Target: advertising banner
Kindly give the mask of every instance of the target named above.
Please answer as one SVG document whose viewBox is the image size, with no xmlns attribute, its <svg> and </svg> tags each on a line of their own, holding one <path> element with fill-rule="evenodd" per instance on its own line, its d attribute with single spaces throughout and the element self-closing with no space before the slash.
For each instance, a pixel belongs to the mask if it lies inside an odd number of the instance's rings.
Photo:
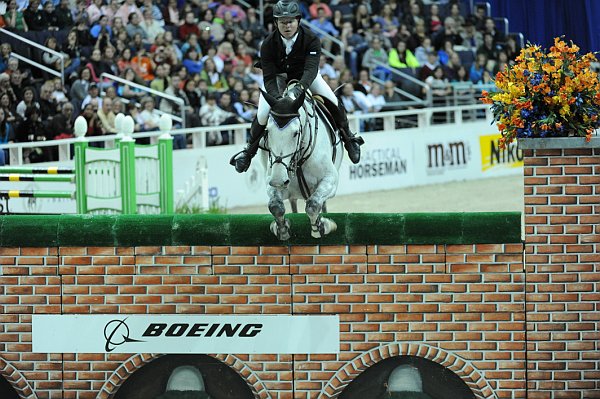
<svg viewBox="0 0 600 399">
<path fill-rule="evenodd" d="M 361 160 L 359 164 L 352 164 L 344 152 L 344 159 L 340 168 L 337 194 L 339 195 L 406 187 L 414 185 L 414 166 L 412 144 L 412 136 L 405 133 L 406 132 L 390 132 L 364 133 L 365 143 L 361 148 Z"/>
<path fill-rule="evenodd" d="M 225 316 L 185 315 L 32 315 L 32 336 L 33 352 L 42 353 L 146 353 L 191 354 L 225 353 L 248 354 L 332 354 L 339 353 L 339 315 L 313 315 L 292 316 L 286 315 L 229 315 Z"/>
<path fill-rule="evenodd" d="M 414 138 L 414 146 L 416 185 L 451 182 L 452 181 L 481 178 L 481 162 L 479 154 L 479 145 L 477 132 L 470 129 L 461 130 L 455 129 L 451 130 L 446 127 L 436 126 L 426 133 L 421 133 Z"/>
<path fill-rule="evenodd" d="M 501 136 L 498 132 L 493 134 L 480 134 L 479 139 L 481 158 L 481 169 L 483 177 L 522 174 L 523 162 L 523 153 L 516 141 L 510 144 L 504 149 L 500 149 L 499 140 Z"/>
</svg>

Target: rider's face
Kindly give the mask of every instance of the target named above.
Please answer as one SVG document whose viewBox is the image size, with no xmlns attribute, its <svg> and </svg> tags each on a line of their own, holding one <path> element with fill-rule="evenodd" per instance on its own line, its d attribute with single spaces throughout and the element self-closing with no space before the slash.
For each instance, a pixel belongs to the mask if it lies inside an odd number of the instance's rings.
<svg viewBox="0 0 600 399">
<path fill-rule="evenodd" d="M 282 36 L 287 39 L 290 39 L 297 33 L 298 29 L 299 23 L 298 19 L 285 17 L 286 18 L 278 18 L 277 23 L 278 29 Z"/>
</svg>

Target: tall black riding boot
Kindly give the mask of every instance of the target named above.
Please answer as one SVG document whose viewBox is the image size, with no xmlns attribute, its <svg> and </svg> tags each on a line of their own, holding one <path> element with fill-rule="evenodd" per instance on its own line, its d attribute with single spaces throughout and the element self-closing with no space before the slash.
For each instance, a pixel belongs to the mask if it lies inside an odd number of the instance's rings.
<svg viewBox="0 0 600 399">
<path fill-rule="evenodd" d="M 355 164 L 360 161 L 360 146 L 365 143 L 362 137 L 353 134 L 350 130 L 346 111 L 342 102 L 339 98 L 337 106 L 328 100 L 325 101 L 326 106 L 331 113 L 338 127 L 340 136 L 348 153 L 350 160 Z"/>
<path fill-rule="evenodd" d="M 256 155 L 259 147 L 260 140 L 263 136 L 265 131 L 265 126 L 259 124 L 256 117 L 251 124 L 250 135 L 250 139 L 245 149 L 242 151 L 234 155 L 230 160 L 230 164 L 235 167 L 235 168 L 238 173 L 242 173 L 247 171 L 251 163 L 252 158 Z"/>
</svg>

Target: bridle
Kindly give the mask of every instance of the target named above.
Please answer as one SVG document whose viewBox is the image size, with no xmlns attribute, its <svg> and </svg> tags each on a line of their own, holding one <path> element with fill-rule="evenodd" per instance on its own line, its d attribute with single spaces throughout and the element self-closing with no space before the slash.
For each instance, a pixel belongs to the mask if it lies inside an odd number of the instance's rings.
<svg viewBox="0 0 600 399">
<path fill-rule="evenodd" d="M 291 176 L 294 176 L 310 156 L 314 152 L 318 130 L 318 124 L 315 101 L 309 94 L 308 99 L 312 109 L 307 108 L 305 101 L 302 105 L 305 115 L 304 123 L 300 120 L 300 128 L 298 132 L 295 147 L 293 151 L 284 155 L 274 155 L 268 145 L 269 134 L 265 135 L 264 147 L 260 147 L 268 153 L 270 167 L 279 164 L 283 165 Z M 301 113 L 288 113 L 282 114 L 271 110 L 269 116 L 277 126 L 281 130 L 285 129 L 292 121 L 301 117 Z M 281 128 L 277 123 L 276 118 L 289 119 L 287 123 Z M 308 143 L 303 146 L 303 139 L 308 128 Z M 310 133 L 313 121 L 314 121 L 315 130 L 314 134 Z M 286 164 L 286 160 L 290 158 Z"/>
</svg>

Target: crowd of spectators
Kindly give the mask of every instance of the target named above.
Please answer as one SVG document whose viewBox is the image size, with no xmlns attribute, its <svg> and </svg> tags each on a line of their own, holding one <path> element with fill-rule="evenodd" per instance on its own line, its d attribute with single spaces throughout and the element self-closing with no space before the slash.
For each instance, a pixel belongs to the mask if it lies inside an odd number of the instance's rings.
<svg viewBox="0 0 600 399">
<path fill-rule="evenodd" d="M 87 137 L 115 133 L 114 116 L 121 111 L 134 117 L 136 131 L 158 130 L 157 110 L 174 115 L 185 115 L 186 127 L 215 126 L 252 121 L 255 115 L 262 78 L 262 70 L 254 67 L 262 40 L 273 27 L 271 9 L 275 1 L 265 1 L 263 24 L 260 20 L 257 0 L 247 9 L 230 0 L 44 0 L 9 0 L 4 8 L 0 2 L 0 26 L 24 36 L 44 37 L 45 46 L 64 55 L 64 79 L 39 71 L 11 56 L 11 42 L 0 43 L 0 143 L 49 140 L 73 137 L 74 118 L 82 114 L 88 123 Z M 513 37 L 505 37 L 481 6 L 470 16 L 457 0 L 381 0 L 365 1 L 335 0 L 328 2 L 314 0 L 300 2 L 305 21 L 342 41 L 343 48 L 323 35 L 323 46 L 333 57 L 321 56 L 321 72 L 333 89 L 347 83 L 341 91 L 342 100 L 349 113 L 392 109 L 402 100 L 395 88 L 404 88 L 405 82 L 390 72 L 390 67 L 407 71 L 430 86 L 433 96 L 445 96 L 450 92 L 449 82 L 486 83 L 520 51 Z M 61 58 L 49 52 L 39 52 L 39 62 L 54 70 L 61 70 Z M 182 99 L 186 105 L 183 111 L 177 103 L 141 90 L 141 86 Z M 30 162 L 55 160 L 52 151 L 32 151 Z M 211 134 L 208 145 L 226 144 L 230 136 L 226 134 Z M 102 74 L 117 76 L 135 84 L 119 84 Z M 185 137 L 176 137 L 175 148 L 185 148 Z M 383 79 L 383 85 L 373 82 L 371 76 Z"/>
</svg>

